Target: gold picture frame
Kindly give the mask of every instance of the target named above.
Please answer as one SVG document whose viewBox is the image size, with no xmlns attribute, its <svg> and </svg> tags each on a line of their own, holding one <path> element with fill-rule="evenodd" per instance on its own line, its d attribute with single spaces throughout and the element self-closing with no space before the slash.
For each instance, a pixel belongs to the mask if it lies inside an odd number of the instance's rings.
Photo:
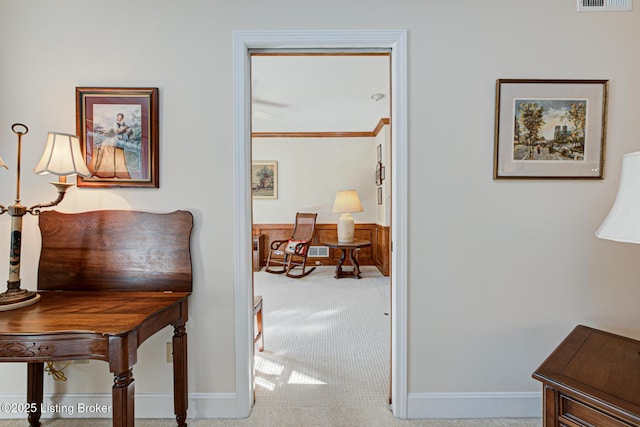
<svg viewBox="0 0 640 427">
<path fill-rule="evenodd" d="M 76 126 L 82 149 L 84 159 L 92 175 L 88 178 L 78 177 L 77 187 L 159 187 L 159 127 L 158 88 L 126 88 L 76 87 Z"/>
</svg>

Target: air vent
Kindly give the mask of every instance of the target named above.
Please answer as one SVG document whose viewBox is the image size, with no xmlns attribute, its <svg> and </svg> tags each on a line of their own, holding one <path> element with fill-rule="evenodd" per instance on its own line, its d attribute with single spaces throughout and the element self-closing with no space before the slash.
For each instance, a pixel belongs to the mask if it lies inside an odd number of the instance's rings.
<svg viewBox="0 0 640 427">
<path fill-rule="evenodd" d="M 616 11 L 632 11 L 632 0 L 577 0 L 577 12 L 593 12 Z"/>
<path fill-rule="evenodd" d="M 325 258 L 329 257 L 329 247 L 325 246 L 310 246 L 309 248 L 308 257 L 313 258 Z"/>
</svg>

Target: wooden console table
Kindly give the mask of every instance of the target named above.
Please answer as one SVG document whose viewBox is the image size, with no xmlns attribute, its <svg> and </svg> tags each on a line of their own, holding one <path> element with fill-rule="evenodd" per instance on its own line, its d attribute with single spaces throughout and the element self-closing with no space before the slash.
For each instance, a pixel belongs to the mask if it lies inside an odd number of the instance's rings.
<svg viewBox="0 0 640 427">
<path fill-rule="evenodd" d="M 179 211 L 168 214 L 157 214 L 129 211 L 97 211 L 77 214 L 41 212 L 39 224 L 42 235 L 42 248 L 38 272 L 38 292 L 42 298 L 36 304 L 10 311 L 0 312 L 0 362 L 27 362 L 27 397 L 28 419 L 31 426 L 40 426 L 41 406 L 43 402 L 43 362 L 90 359 L 107 361 L 114 378 L 111 409 L 114 427 L 133 427 L 135 423 L 133 366 L 137 361 L 137 348 L 148 338 L 168 325 L 174 326 L 173 346 L 174 407 L 178 426 L 186 426 L 187 402 L 187 300 L 192 288 L 192 277 L 190 255 L 190 236 L 193 220 L 189 212 Z"/>
<path fill-rule="evenodd" d="M 543 419 L 545 427 L 557 426 L 574 427 L 640 427 L 640 342 L 627 338 L 583 326 L 577 326 L 532 375 L 543 383 Z"/>
<path fill-rule="evenodd" d="M 352 277 L 357 279 L 361 279 L 359 265 L 356 254 L 355 256 L 356 251 L 362 248 L 371 246 L 371 241 L 360 239 L 354 239 L 354 242 L 340 242 L 336 240 L 330 240 L 323 243 L 322 244 L 335 249 L 339 249 L 342 251 L 341 256 L 336 268 L 334 277 L 337 279 L 345 277 Z M 351 264 L 353 267 L 351 271 L 343 271 L 343 265 L 347 255 Z"/>
</svg>

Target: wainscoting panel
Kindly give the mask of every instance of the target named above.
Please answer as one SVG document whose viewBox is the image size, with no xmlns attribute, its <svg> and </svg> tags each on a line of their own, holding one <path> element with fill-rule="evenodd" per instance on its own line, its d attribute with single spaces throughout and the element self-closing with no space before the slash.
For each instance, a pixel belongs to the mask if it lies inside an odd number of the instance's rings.
<svg viewBox="0 0 640 427">
<path fill-rule="evenodd" d="M 388 276 L 390 262 L 389 227 L 369 223 L 363 224 L 355 223 L 355 238 L 372 241 L 372 246 L 358 250 L 358 260 L 361 265 L 375 265 L 383 275 Z M 271 244 L 275 240 L 287 239 L 292 235 L 294 224 L 253 224 L 253 236 L 264 236 L 258 240 L 261 246 L 258 250 L 260 264 L 255 268 L 261 268 L 265 266 Z M 333 223 L 329 224 L 316 224 L 315 234 L 311 245 L 322 246 L 323 242 L 330 240 L 337 240 L 337 224 Z M 342 251 L 329 248 L 329 257 L 307 257 L 307 265 L 337 265 Z"/>
<path fill-rule="evenodd" d="M 373 249 L 375 264 L 380 272 L 385 276 L 390 276 L 390 259 L 391 255 L 390 234 L 390 227 L 381 226 L 376 224 L 374 230 Z"/>
</svg>

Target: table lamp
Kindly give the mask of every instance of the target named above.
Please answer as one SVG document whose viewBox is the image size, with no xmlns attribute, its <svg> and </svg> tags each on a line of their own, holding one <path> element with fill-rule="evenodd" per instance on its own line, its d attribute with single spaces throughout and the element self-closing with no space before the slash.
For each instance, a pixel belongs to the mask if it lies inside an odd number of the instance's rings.
<svg viewBox="0 0 640 427">
<path fill-rule="evenodd" d="M 342 243 L 349 243 L 354 241 L 354 220 L 350 213 L 362 212 L 363 208 L 356 190 L 345 190 L 343 191 L 338 191 L 336 195 L 333 207 L 333 213 L 340 213 L 341 215 L 338 220 L 337 231 L 338 237 L 338 241 Z"/>
<path fill-rule="evenodd" d="M 27 213 L 38 215 L 41 209 L 58 205 L 63 199 L 68 188 L 73 185 L 66 182 L 66 175 L 79 175 L 87 178 L 91 175 L 83 159 L 78 136 L 55 132 L 49 132 L 44 153 L 33 171 L 37 174 L 46 174 L 50 173 L 59 176 L 59 182 L 51 182 L 56 188 L 58 192 L 58 198 L 50 203 L 34 205 L 28 208 L 20 203 L 20 172 L 22 137 L 28 133 L 28 128 L 24 124 L 14 123 L 11 128 L 18 138 L 16 176 L 16 197 L 15 202 L 12 206 L 6 207 L 0 204 L 0 215 L 8 212 L 11 217 L 11 235 L 9 267 L 9 278 L 6 291 L 0 294 L 0 312 L 15 309 L 36 303 L 41 297 L 35 292 L 21 289 L 20 266 L 22 228 L 22 217 Z M 0 158 L 0 167 L 8 168 Z"/>
<path fill-rule="evenodd" d="M 640 152 L 634 152 L 623 155 L 621 178 L 616 199 L 608 215 L 595 233 L 598 238 L 622 242 L 633 243 L 640 243 Z"/>
</svg>

